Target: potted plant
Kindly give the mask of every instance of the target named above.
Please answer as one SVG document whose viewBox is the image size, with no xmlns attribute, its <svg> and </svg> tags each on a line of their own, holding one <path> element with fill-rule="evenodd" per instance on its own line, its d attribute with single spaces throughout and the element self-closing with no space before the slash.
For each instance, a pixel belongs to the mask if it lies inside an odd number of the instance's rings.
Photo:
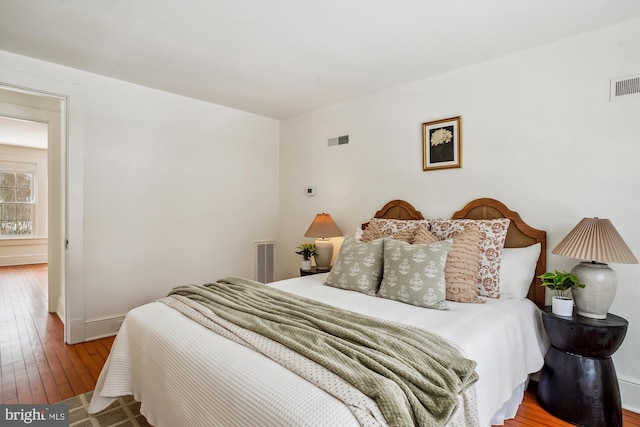
<svg viewBox="0 0 640 427">
<path fill-rule="evenodd" d="M 311 263 L 310 258 L 316 254 L 316 248 L 314 243 L 301 243 L 296 249 L 295 253 L 301 255 L 302 255 L 303 259 L 301 265 L 301 269 L 307 271 L 311 269 Z"/>
<path fill-rule="evenodd" d="M 555 270 L 554 272 L 547 272 L 542 275 L 538 276 L 542 281 L 541 285 L 549 289 L 553 292 L 552 303 L 552 313 L 563 316 L 571 316 L 573 309 L 573 300 L 567 296 L 568 291 L 577 288 L 583 288 L 586 286 L 580 283 L 578 278 L 574 275 L 567 272 Z"/>
</svg>

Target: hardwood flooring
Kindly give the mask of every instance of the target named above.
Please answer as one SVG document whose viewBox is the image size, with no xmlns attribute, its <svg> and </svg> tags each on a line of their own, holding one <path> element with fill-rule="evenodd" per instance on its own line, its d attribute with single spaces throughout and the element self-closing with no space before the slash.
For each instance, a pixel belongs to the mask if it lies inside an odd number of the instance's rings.
<svg viewBox="0 0 640 427">
<path fill-rule="evenodd" d="M 63 325 L 58 316 L 47 312 L 47 264 L 23 266 L 0 267 L 0 404 L 35 404 L 54 403 L 94 389 L 99 374 L 111 348 L 114 337 L 73 345 L 64 345 Z"/>
<path fill-rule="evenodd" d="M 541 408 L 536 399 L 536 395 L 535 382 L 526 392 L 522 403 L 515 418 L 510 420 L 505 421 L 504 427 L 524 427 L 545 426 L 573 427 L 574 425 L 563 421 L 556 418 Z M 623 409 L 623 427 L 640 427 L 640 414 L 629 411 Z"/>
<path fill-rule="evenodd" d="M 0 267 L 0 404 L 54 403 L 94 389 L 99 374 L 111 348 L 114 337 L 105 338 L 75 345 L 64 345 L 62 321 L 56 315 L 47 313 L 47 264 L 23 266 Z M 546 413 L 537 403 L 534 388 L 526 391 L 524 400 L 515 419 L 506 421 L 505 426 L 512 427 L 551 426 L 572 426 Z M 640 427 L 640 415 L 629 411 L 623 411 L 624 427 Z"/>
</svg>

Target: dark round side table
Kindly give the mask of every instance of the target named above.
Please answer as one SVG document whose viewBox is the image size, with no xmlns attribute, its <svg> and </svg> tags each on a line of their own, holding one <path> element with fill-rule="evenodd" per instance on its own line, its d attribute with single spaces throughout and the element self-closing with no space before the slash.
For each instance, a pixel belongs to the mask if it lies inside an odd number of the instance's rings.
<svg viewBox="0 0 640 427">
<path fill-rule="evenodd" d="M 542 309 L 543 324 L 550 340 L 551 346 L 545 358 L 545 362 L 540 375 L 537 398 L 541 406 L 552 415 L 576 425 L 588 427 L 607 427 L 622 426 L 622 416 L 621 401 L 617 377 L 611 357 L 623 342 L 629 323 L 623 318 L 609 313 L 606 319 L 592 319 L 574 314 L 570 317 L 551 314 L 551 306 Z"/>
<path fill-rule="evenodd" d="M 300 269 L 300 275 L 303 276 L 313 275 L 318 274 L 330 272 L 330 269 L 322 270 L 318 269 L 316 266 L 312 266 L 310 270 L 306 270 Z"/>
</svg>

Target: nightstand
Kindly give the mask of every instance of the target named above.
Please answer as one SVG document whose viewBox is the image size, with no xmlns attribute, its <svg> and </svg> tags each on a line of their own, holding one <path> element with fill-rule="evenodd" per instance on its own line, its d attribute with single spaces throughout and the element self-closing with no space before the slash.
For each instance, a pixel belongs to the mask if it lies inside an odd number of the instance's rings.
<svg viewBox="0 0 640 427">
<path fill-rule="evenodd" d="M 613 362 L 611 357 L 623 342 L 628 326 L 627 320 L 609 313 L 606 319 L 592 319 L 574 314 L 569 317 L 554 315 L 548 305 L 542 309 L 543 324 L 551 342 L 540 376 L 537 399 L 542 407 L 554 416 L 576 425 L 588 427 L 605 427 L 622 426 L 622 409 L 618 382 Z"/>
<path fill-rule="evenodd" d="M 326 273 L 330 271 L 330 269 L 326 270 L 318 270 L 316 266 L 314 266 L 310 268 L 312 269 L 310 270 L 304 270 L 300 269 L 300 274 L 301 276 L 305 276 L 317 274 Z"/>
</svg>

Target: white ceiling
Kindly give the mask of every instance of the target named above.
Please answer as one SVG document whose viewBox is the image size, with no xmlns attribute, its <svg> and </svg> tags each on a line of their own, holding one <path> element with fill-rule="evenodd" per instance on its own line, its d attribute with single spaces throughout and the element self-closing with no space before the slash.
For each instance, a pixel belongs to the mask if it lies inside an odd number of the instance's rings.
<svg viewBox="0 0 640 427">
<path fill-rule="evenodd" d="M 284 118 L 342 101 L 426 78 L 449 71 L 572 36 L 640 16 L 640 1 L 633 0 L 0 0 L 0 49 L 274 118 Z"/>
</svg>

